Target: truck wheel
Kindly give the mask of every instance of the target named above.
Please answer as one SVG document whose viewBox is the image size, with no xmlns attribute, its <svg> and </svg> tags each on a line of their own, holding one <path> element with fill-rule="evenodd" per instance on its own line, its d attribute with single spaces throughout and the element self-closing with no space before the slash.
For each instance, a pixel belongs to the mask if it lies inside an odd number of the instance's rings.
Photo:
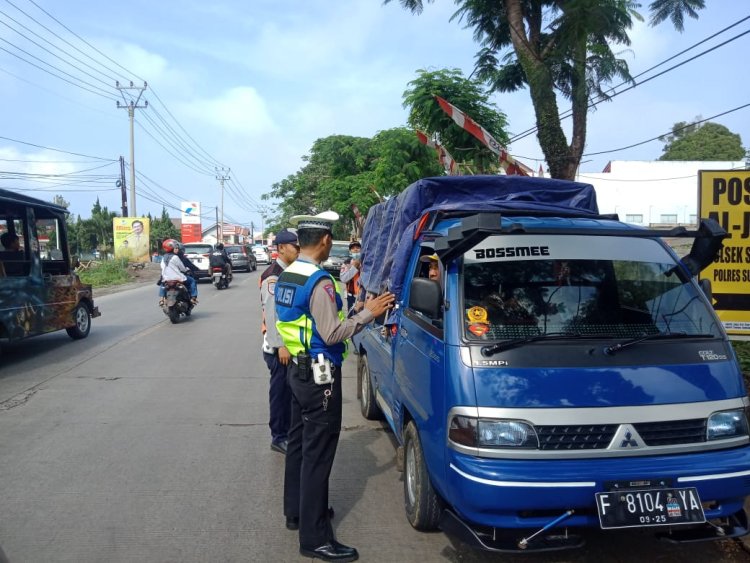
<svg viewBox="0 0 750 563">
<path fill-rule="evenodd" d="M 361 412 L 364 418 L 368 420 L 376 420 L 380 418 L 380 410 L 375 401 L 374 393 L 370 376 L 369 365 L 366 354 L 360 354 L 358 358 L 357 380 L 358 386 L 358 397 L 360 402 Z"/>
<path fill-rule="evenodd" d="M 91 315 L 86 305 L 82 303 L 78 303 L 73 311 L 74 326 L 67 328 L 66 330 L 69 336 L 74 340 L 86 338 L 90 332 L 91 324 Z"/>
<path fill-rule="evenodd" d="M 426 466 L 419 436 L 416 426 L 411 420 L 406 427 L 404 439 L 404 493 L 407 518 L 412 526 L 417 530 L 426 531 L 437 530 L 442 509 L 440 500 L 432 487 Z"/>
</svg>

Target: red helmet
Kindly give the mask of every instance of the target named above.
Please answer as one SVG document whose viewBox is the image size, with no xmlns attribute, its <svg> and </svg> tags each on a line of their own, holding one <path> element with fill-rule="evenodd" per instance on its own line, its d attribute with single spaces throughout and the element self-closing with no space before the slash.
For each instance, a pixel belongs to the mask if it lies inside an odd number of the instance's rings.
<svg viewBox="0 0 750 563">
<path fill-rule="evenodd" d="M 170 253 L 179 248 L 180 245 L 178 241 L 174 239 L 165 239 L 162 244 L 162 248 L 163 248 L 165 252 L 169 252 Z"/>
</svg>

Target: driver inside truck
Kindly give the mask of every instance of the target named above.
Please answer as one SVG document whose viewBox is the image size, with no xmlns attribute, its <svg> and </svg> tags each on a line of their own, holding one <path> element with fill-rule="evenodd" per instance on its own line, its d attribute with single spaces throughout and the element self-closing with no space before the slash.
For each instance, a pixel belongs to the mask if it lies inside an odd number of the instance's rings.
<svg viewBox="0 0 750 563">
<path fill-rule="evenodd" d="M 442 284 L 441 267 L 439 259 L 437 254 L 432 254 L 420 256 L 420 262 L 428 264 L 427 277 L 431 280 L 436 281 Z"/>
</svg>

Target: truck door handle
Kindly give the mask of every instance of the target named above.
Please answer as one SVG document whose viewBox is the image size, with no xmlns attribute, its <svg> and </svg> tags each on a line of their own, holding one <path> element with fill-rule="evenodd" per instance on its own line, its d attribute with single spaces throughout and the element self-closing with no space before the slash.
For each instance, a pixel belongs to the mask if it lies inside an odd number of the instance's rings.
<svg viewBox="0 0 750 563">
<path fill-rule="evenodd" d="M 408 336 L 408 332 L 405 327 L 401 327 L 400 330 L 400 336 L 404 338 L 405 338 Z"/>
</svg>

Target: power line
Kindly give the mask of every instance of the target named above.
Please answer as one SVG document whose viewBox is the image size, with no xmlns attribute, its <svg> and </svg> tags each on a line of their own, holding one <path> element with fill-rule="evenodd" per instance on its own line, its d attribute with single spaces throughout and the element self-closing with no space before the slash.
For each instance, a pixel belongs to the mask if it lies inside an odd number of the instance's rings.
<svg viewBox="0 0 750 563">
<path fill-rule="evenodd" d="M 588 104 L 587 110 L 605 101 L 608 101 L 617 96 L 623 93 L 633 89 L 699 58 L 741 37 L 750 33 L 750 29 L 739 34 L 688 59 L 670 67 L 657 74 L 647 78 L 622 90 L 615 92 L 607 98 L 603 98 Z M 750 18 L 749 15 L 724 29 L 680 52 L 652 67 L 636 75 L 634 79 L 660 66 L 682 54 L 726 31 Z M 511 143 L 527 137 L 539 129 L 535 126 L 527 130 L 512 137 L 508 142 Z M 568 110 L 560 116 L 561 120 L 569 117 L 573 114 L 572 110 Z M 623 82 L 609 90 L 611 91 L 618 87 L 628 83 L 629 82 Z"/>
<path fill-rule="evenodd" d="M 61 153 L 68 154 L 75 156 L 81 156 L 87 158 L 111 162 L 117 162 L 117 159 L 112 159 L 79 153 L 67 151 L 63 150 L 32 143 L 19 140 L 3 136 L 0 136 L 0 139 L 6 140 L 12 142 L 25 145 Z"/>
<path fill-rule="evenodd" d="M 728 114 L 750 107 L 750 103 L 747 103 L 740 106 L 727 110 L 704 119 L 693 122 L 654 137 L 632 144 L 614 149 L 587 153 L 582 154 L 582 157 L 590 156 L 594 156 L 616 152 L 618 152 L 646 144 L 660 139 L 666 135 L 677 132 Z M 533 160 L 538 160 L 531 157 L 521 156 L 516 157 L 520 159 Z M 561 160 L 565 158 L 561 156 Z"/>
<path fill-rule="evenodd" d="M 74 86 L 111 100 L 115 101 L 115 99 L 107 95 L 106 91 L 81 80 L 85 84 L 92 86 L 95 90 L 87 88 L 58 75 L 28 60 L 17 54 L 0 46 L 0 50 L 4 51 L 9 54 L 38 69 Z M 16 48 L 28 55 L 72 78 L 79 80 L 78 78 L 50 64 L 19 48 L 2 38 L 0 40 Z"/>
<path fill-rule="evenodd" d="M 63 28 L 96 52 L 132 76 L 144 82 L 144 80 L 120 65 L 120 64 L 110 58 L 73 31 L 60 21 L 32 0 L 27 0 Z M 108 67 L 95 59 L 45 26 L 37 20 L 19 8 L 9 0 L 6 0 L 6 2 L 28 17 L 33 21 L 82 54 L 106 69 L 126 80 L 130 80 L 130 77 L 125 77 L 118 72 Z"/>
<path fill-rule="evenodd" d="M 674 129 L 671 131 L 646 140 L 623 147 L 609 150 L 586 153 L 581 156 L 593 156 L 615 152 L 617 152 L 639 146 L 659 139 L 667 134 L 677 132 L 692 126 L 709 121 L 711 120 L 745 108 L 750 107 L 750 103 L 745 104 L 698 121 L 693 122 L 682 127 Z"/>
<path fill-rule="evenodd" d="M 108 85 L 111 83 L 104 80 L 91 74 L 70 62 L 22 33 L 8 24 L 0 20 L 0 24 L 4 25 L 31 43 L 58 59 L 93 79 Z M 0 9 L 0 14 L 4 15 L 9 19 L 38 37 L 75 60 L 80 63 L 103 75 L 108 78 L 107 75 L 98 70 L 53 44 L 46 39 L 40 36 L 1 10 Z"/>
</svg>

